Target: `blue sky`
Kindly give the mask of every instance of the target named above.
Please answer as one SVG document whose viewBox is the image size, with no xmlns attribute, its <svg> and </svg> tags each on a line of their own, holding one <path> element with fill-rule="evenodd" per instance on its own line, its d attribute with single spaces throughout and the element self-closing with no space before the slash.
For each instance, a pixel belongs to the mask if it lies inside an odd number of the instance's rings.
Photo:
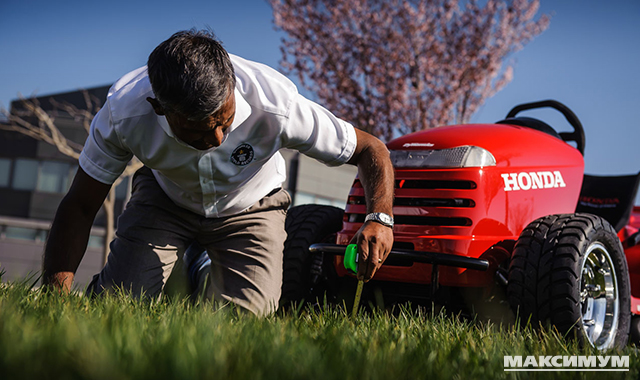
<svg viewBox="0 0 640 380">
<path fill-rule="evenodd" d="M 127 72 L 145 64 L 148 55 L 157 44 L 179 29 L 211 26 L 230 52 L 277 67 L 281 34 L 273 29 L 271 9 L 264 0 L 208 1 L 112 1 L 104 2 L 82 1 L 0 0 L 0 104 L 7 108 L 18 93 L 39 95 L 109 84 Z M 640 0 L 542 0 L 541 12 L 552 15 L 550 27 L 522 50 L 512 57 L 515 67 L 514 79 L 506 88 L 487 101 L 471 120 L 475 122 L 493 122 L 503 118 L 515 104 L 545 99 L 557 99 L 572 108 L 584 125 L 587 138 L 585 160 L 587 174 L 630 174 L 640 172 L 640 21 Z M 533 114 L 559 129 L 567 129 L 562 117 L 549 112 Z"/>
</svg>

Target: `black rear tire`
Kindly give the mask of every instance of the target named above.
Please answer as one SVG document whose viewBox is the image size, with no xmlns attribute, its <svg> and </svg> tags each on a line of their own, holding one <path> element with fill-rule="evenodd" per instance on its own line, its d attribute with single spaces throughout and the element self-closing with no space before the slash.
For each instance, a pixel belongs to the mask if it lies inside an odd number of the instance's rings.
<svg viewBox="0 0 640 380">
<path fill-rule="evenodd" d="M 522 321 L 530 320 L 535 325 L 551 323 L 560 333 L 577 338 L 582 345 L 589 344 L 599 349 L 621 348 L 626 345 L 629 337 L 631 317 L 630 306 L 630 284 L 627 264 L 621 244 L 614 229 L 606 220 L 592 214 L 568 214 L 547 216 L 536 220 L 528 225 L 519 237 L 510 263 L 507 293 L 510 305 Z"/>
<path fill-rule="evenodd" d="M 294 207 L 288 210 L 285 226 L 287 237 L 284 246 L 283 281 L 280 305 L 285 307 L 293 303 L 299 303 L 304 300 L 311 301 L 315 294 L 321 295 L 324 290 L 319 287 L 318 279 L 322 274 L 323 256 L 312 255 L 309 251 L 309 246 L 316 243 L 335 243 L 335 233 L 341 229 L 344 211 L 338 207 L 311 204 Z"/>
</svg>

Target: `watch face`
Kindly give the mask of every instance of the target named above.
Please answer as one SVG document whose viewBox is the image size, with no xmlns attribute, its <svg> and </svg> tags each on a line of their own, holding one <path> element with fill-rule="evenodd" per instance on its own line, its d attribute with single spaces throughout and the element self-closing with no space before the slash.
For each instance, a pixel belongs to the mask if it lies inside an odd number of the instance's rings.
<svg viewBox="0 0 640 380">
<path fill-rule="evenodd" d="M 391 217 L 389 215 L 385 214 L 380 214 L 378 215 L 381 221 L 386 224 L 391 224 L 393 223 Z"/>
<path fill-rule="evenodd" d="M 380 223 L 389 227 L 393 227 L 394 223 L 393 218 L 390 216 L 386 214 L 382 213 L 372 213 L 367 215 L 367 216 L 364 221 L 372 220 Z"/>
</svg>

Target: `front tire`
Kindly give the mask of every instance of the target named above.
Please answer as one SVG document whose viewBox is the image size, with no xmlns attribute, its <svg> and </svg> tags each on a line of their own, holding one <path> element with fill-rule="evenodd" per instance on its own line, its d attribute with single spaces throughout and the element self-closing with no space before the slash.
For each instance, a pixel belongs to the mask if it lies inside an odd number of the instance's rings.
<svg viewBox="0 0 640 380">
<path fill-rule="evenodd" d="M 631 316 L 630 309 L 630 286 L 628 269 L 622 246 L 613 227 L 601 217 L 589 214 L 548 215 L 529 224 L 519 237 L 510 263 L 507 295 L 512 308 L 523 321 L 530 319 L 533 324 L 551 323 L 563 334 L 576 337 L 581 344 L 587 343 L 600 350 L 625 347 L 629 337 Z"/>
<path fill-rule="evenodd" d="M 316 295 L 321 296 L 323 291 L 318 283 L 318 279 L 322 273 L 323 257 L 312 255 L 309 251 L 309 246 L 316 243 L 335 243 L 335 233 L 341 230 L 344 210 L 330 206 L 310 204 L 293 207 L 288 210 L 285 225 L 287 233 L 287 238 L 284 244 L 283 275 L 282 294 L 279 305 L 285 307 L 293 303 L 299 303 L 304 300 L 309 301 Z"/>
</svg>

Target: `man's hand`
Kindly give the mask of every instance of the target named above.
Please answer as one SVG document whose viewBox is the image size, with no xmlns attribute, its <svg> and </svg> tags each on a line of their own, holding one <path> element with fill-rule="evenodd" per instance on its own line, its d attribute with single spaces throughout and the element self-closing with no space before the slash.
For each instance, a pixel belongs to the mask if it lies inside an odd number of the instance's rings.
<svg viewBox="0 0 640 380">
<path fill-rule="evenodd" d="M 367 221 L 354 236 L 351 242 L 357 244 L 359 256 L 358 261 L 358 269 L 357 278 L 360 280 L 369 281 L 383 264 L 390 252 L 393 242 L 393 233 L 392 228 L 383 225 L 372 221 Z"/>
<path fill-rule="evenodd" d="M 82 168 L 79 168 L 69 191 L 58 207 L 46 245 L 43 261 L 43 285 L 66 292 L 70 291 L 75 273 L 84 255 L 89 237 L 92 224 L 97 213 L 112 186 L 97 181 L 84 172 Z"/>
<path fill-rule="evenodd" d="M 43 284 L 46 288 L 50 289 L 54 289 L 66 294 L 70 292 L 73 282 L 75 276 L 74 272 L 66 271 L 68 272 L 57 272 L 43 278 Z"/>
<path fill-rule="evenodd" d="M 394 185 L 394 173 L 387 148 L 380 140 L 365 132 L 356 129 L 357 140 L 357 148 L 349 163 L 358 166 L 359 177 L 364 189 L 367 208 L 367 213 L 376 212 L 385 213 L 392 216 Z M 354 236 L 351 242 L 358 244 L 359 259 L 358 257 L 358 279 L 366 281 L 370 280 L 386 259 L 393 245 L 393 232 L 391 228 L 374 221 L 367 221 Z"/>
</svg>

